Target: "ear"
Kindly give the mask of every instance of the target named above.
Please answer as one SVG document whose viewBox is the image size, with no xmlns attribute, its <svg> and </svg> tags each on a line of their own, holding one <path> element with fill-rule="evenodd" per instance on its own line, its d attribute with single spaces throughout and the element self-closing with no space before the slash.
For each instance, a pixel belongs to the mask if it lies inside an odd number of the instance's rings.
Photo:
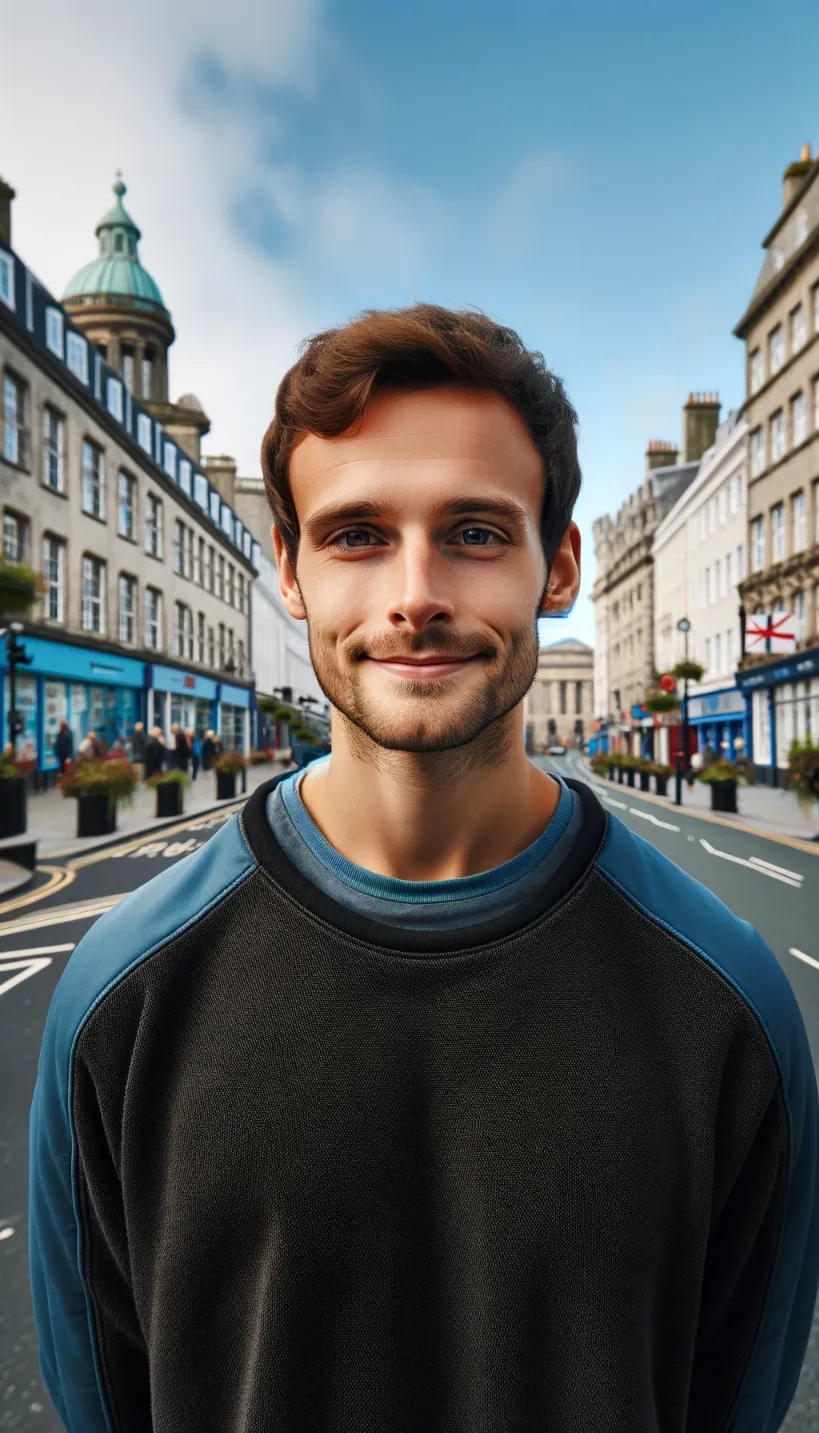
<svg viewBox="0 0 819 1433">
<path fill-rule="evenodd" d="M 577 524 L 572 521 L 564 534 L 559 548 L 551 565 L 547 589 L 541 608 L 541 615 L 546 616 L 557 613 L 566 613 L 573 607 L 580 589 L 581 535 Z"/>
<path fill-rule="evenodd" d="M 288 613 L 298 620 L 306 620 L 307 614 L 285 545 L 275 522 L 270 529 L 273 542 L 281 596 Z"/>
</svg>

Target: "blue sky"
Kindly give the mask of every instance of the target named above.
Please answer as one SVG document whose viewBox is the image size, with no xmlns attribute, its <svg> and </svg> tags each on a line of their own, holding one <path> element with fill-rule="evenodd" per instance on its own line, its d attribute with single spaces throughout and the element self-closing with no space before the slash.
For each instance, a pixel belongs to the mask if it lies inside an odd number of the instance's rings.
<svg viewBox="0 0 819 1433">
<path fill-rule="evenodd" d="M 583 491 L 576 514 L 585 540 L 584 582 L 569 622 L 544 624 L 543 637 L 593 637 L 591 521 L 615 508 L 642 478 L 647 439 L 680 439 L 682 405 L 690 390 L 717 390 L 726 410 L 743 399 L 742 347 L 731 333 L 748 300 L 762 260 L 761 240 L 781 209 L 781 172 L 806 142 L 819 143 L 816 66 L 819 49 L 819 6 L 797 0 L 775 15 L 757 0 L 719 4 L 497 3 L 415 0 L 411 5 L 307 0 L 238 0 L 233 9 L 181 0 L 172 8 L 147 0 L 138 10 L 113 2 L 101 27 L 91 0 L 79 0 L 68 19 L 56 0 L 33 0 L 13 18 L 5 49 L 11 77 L 0 96 L 1 173 L 16 186 L 15 244 L 56 291 L 94 251 L 93 226 L 108 204 L 114 169 L 124 169 L 129 207 L 143 231 L 142 255 L 172 312 L 178 335 L 172 358 L 172 394 L 195 390 L 214 422 L 205 450 L 233 452 L 243 472 L 259 472 L 258 448 L 277 384 L 303 336 L 372 306 L 401 306 L 417 297 L 457 307 L 472 304 L 512 327 L 562 376 L 579 414 Z"/>
</svg>

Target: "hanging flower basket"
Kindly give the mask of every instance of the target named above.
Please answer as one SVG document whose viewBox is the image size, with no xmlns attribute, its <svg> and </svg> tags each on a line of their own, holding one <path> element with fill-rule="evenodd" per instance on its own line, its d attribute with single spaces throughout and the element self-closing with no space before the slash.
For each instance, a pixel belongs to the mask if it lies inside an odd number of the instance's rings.
<svg viewBox="0 0 819 1433">
<path fill-rule="evenodd" d="M 697 682 L 701 681 L 706 668 L 693 661 L 685 661 L 680 663 L 672 669 L 672 675 L 679 680 L 687 680 Z"/>
<path fill-rule="evenodd" d="M 681 700 L 676 694 L 659 691 L 653 691 L 648 694 L 643 703 L 647 710 L 653 713 L 668 713 L 678 710 L 681 704 Z"/>
<path fill-rule="evenodd" d="M 11 562 L 0 557 L 0 615 L 13 616 L 26 613 L 35 601 L 45 590 L 45 585 L 39 575 L 25 565 Z"/>
</svg>

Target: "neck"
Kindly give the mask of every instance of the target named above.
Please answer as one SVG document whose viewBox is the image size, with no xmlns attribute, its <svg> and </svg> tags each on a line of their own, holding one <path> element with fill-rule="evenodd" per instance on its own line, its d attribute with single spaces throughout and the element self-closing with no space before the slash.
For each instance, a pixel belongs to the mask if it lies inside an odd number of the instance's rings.
<svg viewBox="0 0 819 1433">
<path fill-rule="evenodd" d="M 509 861 L 540 837 L 554 814 L 561 796 L 559 784 L 527 758 L 521 737 L 520 743 L 513 743 L 504 758 L 488 766 L 474 765 L 459 752 L 440 753 L 448 759 L 445 780 L 439 763 L 433 780 L 429 780 L 429 759 L 412 753 L 383 752 L 384 760 L 370 764 L 341 741 L 328 762 L 309 766 L 299 787 L 304 806 L 328 842 L 346 859 L 372 872 L 410 881 L 446 880 L 478 874 Z"/>
</svg>

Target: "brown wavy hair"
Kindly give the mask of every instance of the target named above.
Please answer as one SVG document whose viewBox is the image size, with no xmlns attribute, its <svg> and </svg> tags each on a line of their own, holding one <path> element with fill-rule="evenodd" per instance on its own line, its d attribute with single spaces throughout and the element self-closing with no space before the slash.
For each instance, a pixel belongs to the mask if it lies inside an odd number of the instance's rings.
<svg viewBox="0 0 819 1433">
<path fill-rule="evenodd" d="M 545 466 L 544 498 L 541 513 L 541 542 L 549 568 L 570 521 L 581 484 L 576 435 L 577 415 L 566 395 L 562 381 L 547 368 L 541 352 L 527 350 L 515 330 L 498 324 L 477 310 L 451 310 L 428 302 L 402 309 L 365 311 L 352 321 L 312 336 L 300 345 L 301 356 L 282 378 L 276 396 L 275 413 L 262 442 L 261 463 L 267 498 L 294 572 L 301 533 L 289 481 L 289 461 L 296 444 L 308 433 L 324 437 L 340 436 L 361 422 L 367 402 L 379 389 L 415 390 L 449 385 L 491 389 L 503 395 L 525 421 Z"/>
</svg>

